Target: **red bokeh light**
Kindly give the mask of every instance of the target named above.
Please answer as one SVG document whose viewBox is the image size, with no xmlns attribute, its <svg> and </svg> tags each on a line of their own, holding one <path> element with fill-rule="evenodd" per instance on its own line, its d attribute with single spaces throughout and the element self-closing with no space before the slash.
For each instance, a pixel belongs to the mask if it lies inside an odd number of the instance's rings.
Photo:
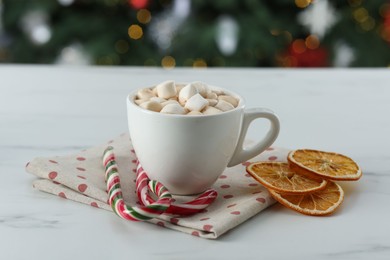
<svg viewBox="0 0 390 260">
<path fill-rule="evenodd" d="M 129 5 L 135 9 L 143 9 L 147 6 L 149 1 L 147 0 L 128 0 Z"/>
</svg>

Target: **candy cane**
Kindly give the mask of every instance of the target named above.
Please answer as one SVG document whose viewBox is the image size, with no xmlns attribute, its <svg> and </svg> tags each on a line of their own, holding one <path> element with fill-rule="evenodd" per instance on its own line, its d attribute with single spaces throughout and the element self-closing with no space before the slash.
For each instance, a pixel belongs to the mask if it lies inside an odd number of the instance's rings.
<svg viewBox="0 0 390 260">
<path fill-rule="evenodd" d="M 171 194 L 168 191 L 162 184 L 156 181 L 149 181 L 146 175 L 140 177 L 140 182 L 144 183 L 148 183 L 147 188 L 143 188 L 143 192 L 148 192 L 148 189 L 158 197 L 158 200 L 146 206 L 132 207 L 126 205 L 123 198 L 118 170 L 113 151 L 113 147 L 109 147 L 104 151 L 103 158 L 103 164 L 105 168 L 105 178 L 107 185 L 107 189 L 109 196 L 109 203 L 115 213 L 119 216 L 125 219 L 135 221 L 143 221 L 158 217 L 168 209 L 171 204 L 172 198 Z"/>
<path fill-rule="evenodd" d="M 217 196 L 217 192 L 213 189 L 209 189 L 204 192 L 199 196 L 193 200 L 185 203 L 178 204 L 172 203 L 165 213 L 173 214 L 178 215 L 189 215 L 197 213 L 201 211 L 207 207 L 215 200 Z M 149 205 L 156 202 L 145 190 L 148 189 L 147 184 L 149 180 L 146 173 L 138 161 L 137 162 L 137 177 L 136 181 L 137 193 L 138 198 L 143 205 Z"/>
<path fill-rule="evenodd" d="M 140 207 L 131 207 L 126 205 L 123 199 L 117 165 L 115 159 L 112 147 L 108 147 L 105 151 L 103 157 L 103 164 L 106 170 L 105 178 L 107 185 L 107 190 L 109 194 L 109 203 L 116 214 L 122 218 L 134 221 L 142 221 L 157 217 L 163 213 L 166 213 L 176 215 L 190 215 L 201 211 L 212 203 L 217 198 L 217 192 L 212 189 L 207 190 L 199 196 L 193 200 L 185 203 L 177 204 L 172 204 L 172 197 L 168 190 L 160 183 L 158 181 L 150 180 L 146 173 L 138 161 L 137 162 L 137 167 L 136 190 L 137 196 L 140 201 L 141 205 Z M 158 197 L 157 201 L 153 199 L 150 193 L 154 194 Z"/>
</svg>

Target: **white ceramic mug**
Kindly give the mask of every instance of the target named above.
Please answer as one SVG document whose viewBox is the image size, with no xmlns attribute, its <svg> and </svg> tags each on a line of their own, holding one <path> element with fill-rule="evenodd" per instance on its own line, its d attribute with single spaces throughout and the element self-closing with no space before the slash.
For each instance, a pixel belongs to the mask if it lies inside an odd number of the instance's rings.
<svg viewBox="0 0 390 260">
<path fill-rule="evenodd" d="M 195 116 L 166 114 L 145 110 L 134 103 L 137 91 L 130 94 L 127 99 L 127 107 L 129 131 L 131 140 L 138 159 L 150 178 L 157 180 L 166 186 L 172 194 L 189 195 L 202 192 L 211 187 L 227 166 L 231 167 L 248 160 L 259 154 L 271 145 L 278 136 L 280 126 L 278 118 L 272 111 L 264 108 L 257 108 L 245 110 L 245 103 L 242 97 L 224 89 L 210 86 L 210 89 L 221 90 L 239 100 L 238 106 L 234 109 L 220 114 Z M 256 118 L 264 118 L 269 120 L 271 124 L 267 134 L 263 139 L 248 149 L 243 149 L 243 143 L 250 123 Z"/>
</svg>

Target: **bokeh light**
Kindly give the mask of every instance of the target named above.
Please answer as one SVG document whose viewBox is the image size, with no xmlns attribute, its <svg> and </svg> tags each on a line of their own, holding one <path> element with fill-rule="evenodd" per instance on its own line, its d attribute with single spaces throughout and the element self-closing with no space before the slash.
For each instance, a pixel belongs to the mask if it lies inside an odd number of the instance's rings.
<svg viewBox="0 0 390 260">
<path fill-rule="evenodd" d="M 43 44 L 47 43 L 50 39 L 52 34 L 50 29 L 47 25 L 43 24 L 36 26 L 31 30 L 31 39 L 34 43 L 39 44 Z"/>
<path fill-rule="evenodd" d="M 373 29 L 374 29 L 375 25 L 376 24 L 374 19 L 372 17 L 368 17 L 365 21 L 360 24 L 361 28 L 365 31 L 369 31 Z"/>
<path fill-rule="evenodd" d="M 362 7 L 357 9 L 353 12 L 354 19 L 358 22 L 361 23 L 365 21 L 368 17 L 368 13 L 366 9 Z"/>
<path fill-rule="evenodd" d="M 166 69 L 174 68 L 176 66 L 176 62 L 174 58 L 171 56 L 166 56 L 161 60 L 161 64 L 163 68 L 168 68 Z"/>
<path fill-rule="evenodd" d="M 195 60 L 194 59 L 193 66 L 195 68 L 206 68 L 207 66 L 207 64 L 205 60 L 200 58 L 199 58 Z"/>
<path fill-rule="evenodd" d="M 313 35 L 310 35 L 306 38 L 305 43 L 306 47 L 309 49 L 317 49 L 319 47 L 320 43 L 320 42 L 317 36 Z"/>
<path fill-rule="evenodd" d="M 139 25 L 134 24 L 132 25 L 128 28 L 128 33 L 129 37 L 135 40 L 137 40 L 141 38 L 142 38 L 143 34 L 143 30 L 142 29 Z"/>
<path fill-rule="evenodd" d="M 292 44 L 292 48 L 295 53 L 300 54 L 304 52 L 305 52 L 306 48 L 306 46 L 305 41 L 301 39 L 299 39 L 295 40 Z"/>
<path fill-rule="evenodd" d="M 137 20 L 141 23 L 146 24 L 150 22 L 152 17 L 150 11 L 146 9 L 139 9 L 141 10 L 137 11 Z"/>
<path fill-rule="evenodd" d="M 147 0 L 128 0 L 129 5 L 135 9 L 142 9 L 146 7 L 147 6 L 149 1 Z"/>
<path fill-rule="evenodd" d="M 295 0 L 295 2 L 296 6 L 300 8 L 304 8 L 310 5 L 311 1 L 312 0 Z"/>
</svg>

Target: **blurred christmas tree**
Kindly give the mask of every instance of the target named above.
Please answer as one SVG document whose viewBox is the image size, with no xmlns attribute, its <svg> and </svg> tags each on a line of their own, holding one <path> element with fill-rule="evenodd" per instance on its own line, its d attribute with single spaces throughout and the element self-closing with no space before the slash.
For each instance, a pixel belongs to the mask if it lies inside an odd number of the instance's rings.
<svg viewBox="0 0 390 260">
<path fill-rule="evenodd" d="M 21 0 L 0 0 L 1 21 L 0 26 L 0 62 L 121 65 L 161 66 L 165 67 L 184 66 L 202 67 L 211 66 L 262 66 L 307 67 L 339 66 L 372 67 L 390 65 L 390 2 L 381 0 L 356 0 L 340 1 L 318 0 L 280 0 L 270 1 L 248 0 L 157 0 L 41 0 L 37 1 Z"/>
</svg>

